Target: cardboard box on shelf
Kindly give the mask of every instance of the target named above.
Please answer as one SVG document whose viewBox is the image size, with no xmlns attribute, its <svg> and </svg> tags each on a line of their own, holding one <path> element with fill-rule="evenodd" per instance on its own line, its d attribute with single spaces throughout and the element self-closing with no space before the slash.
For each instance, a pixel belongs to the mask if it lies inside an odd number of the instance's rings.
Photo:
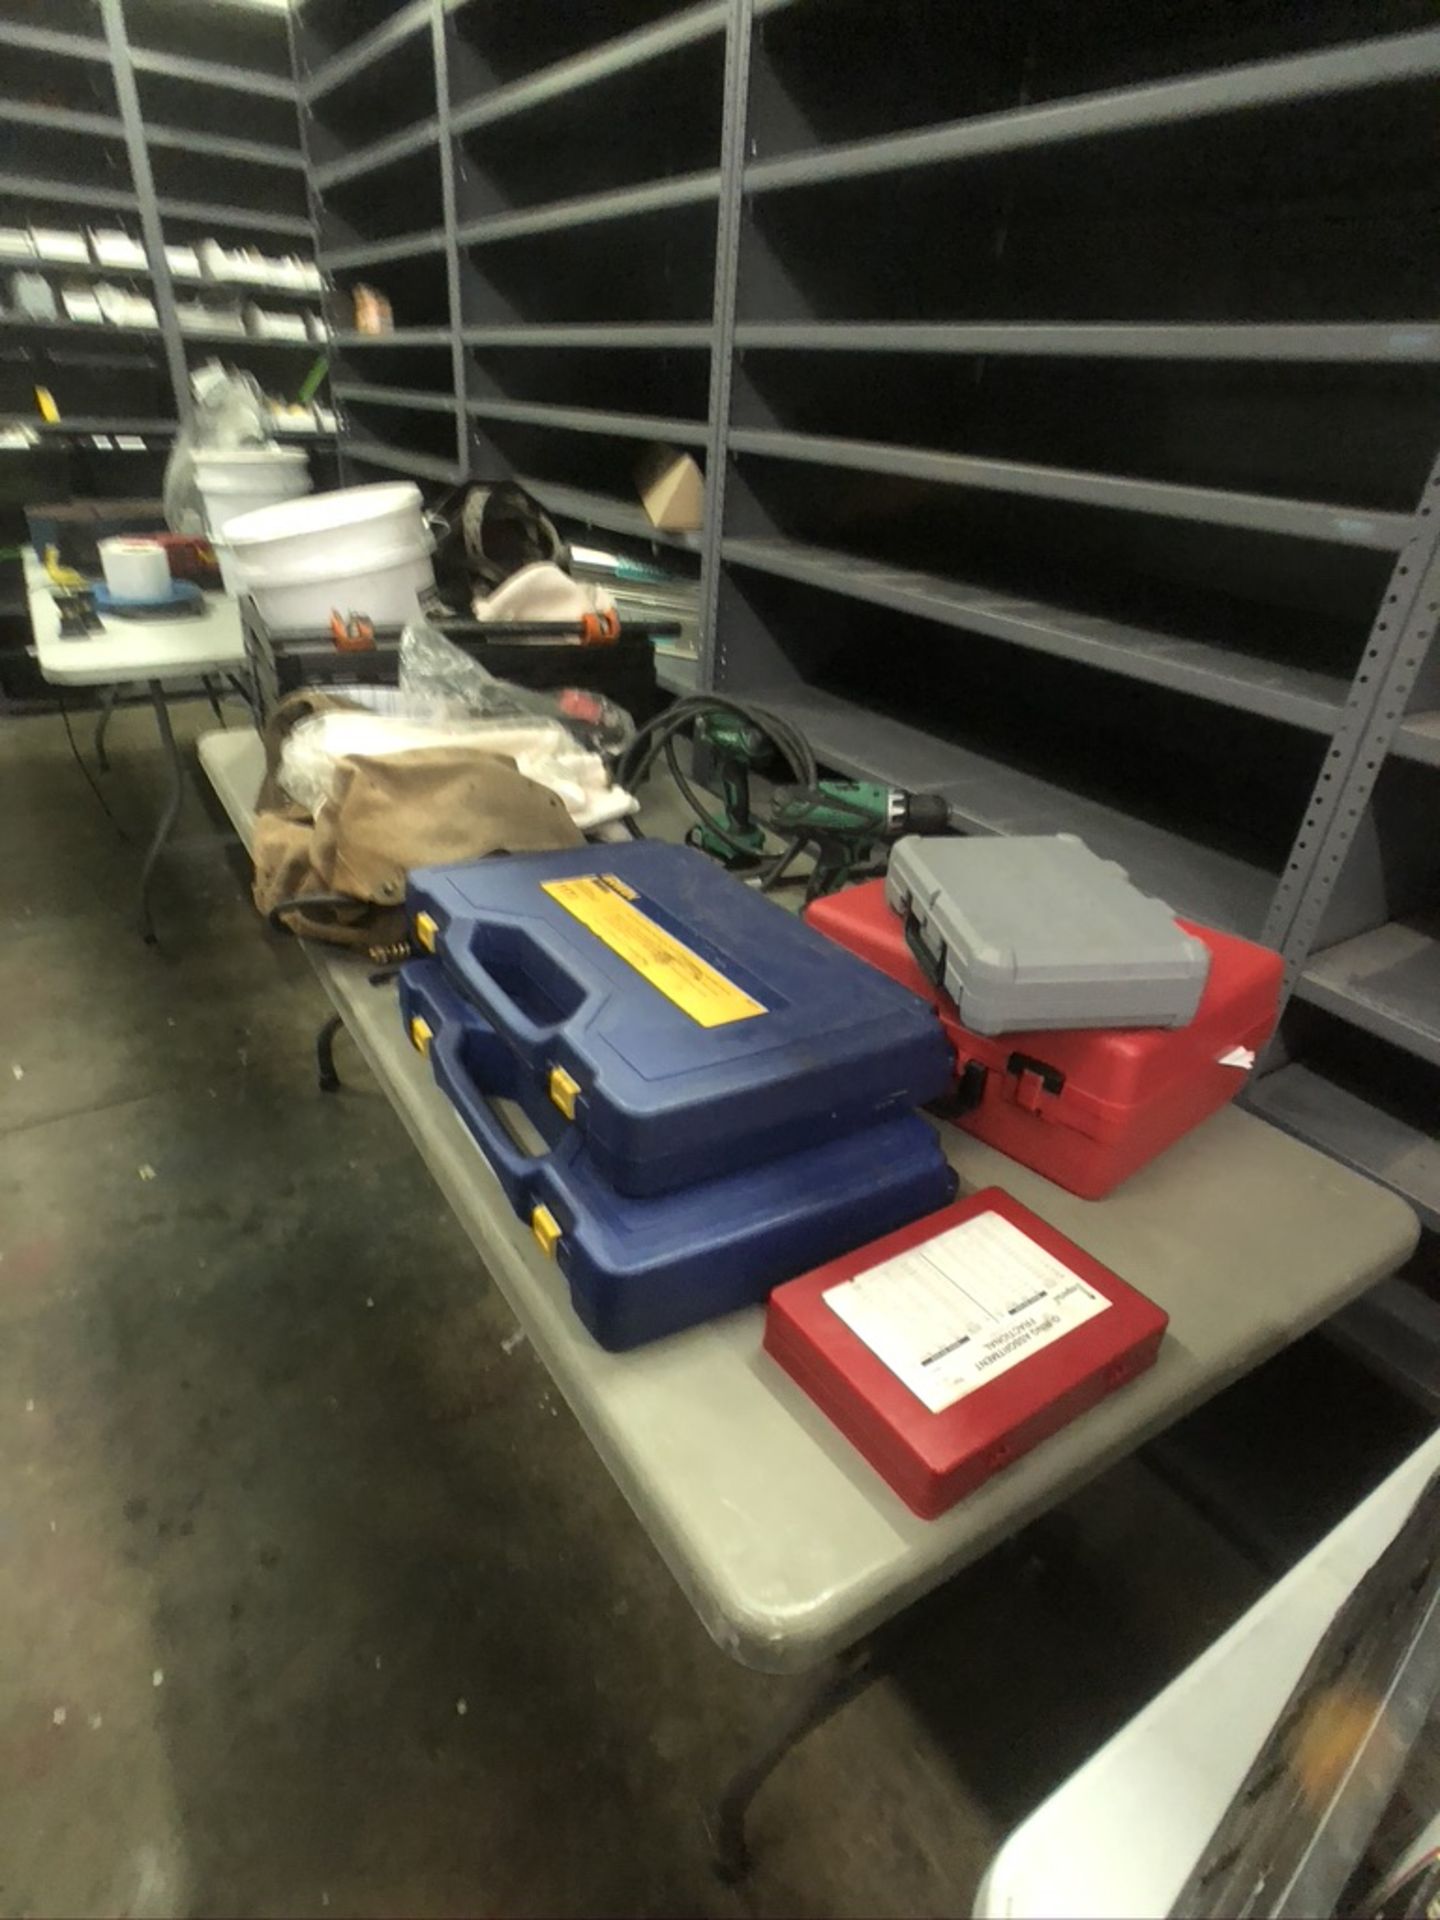
<svg viewBox="0 0 1440 1920">
<path fill-rule="evenodd" d="M 642 504 L 653 525 L 668 531 L 699 531 L 703 520 L 704 475 L 693 457 L 657 442 L 644 449 L 636 464 L 635 477 Z"/>
</svg>

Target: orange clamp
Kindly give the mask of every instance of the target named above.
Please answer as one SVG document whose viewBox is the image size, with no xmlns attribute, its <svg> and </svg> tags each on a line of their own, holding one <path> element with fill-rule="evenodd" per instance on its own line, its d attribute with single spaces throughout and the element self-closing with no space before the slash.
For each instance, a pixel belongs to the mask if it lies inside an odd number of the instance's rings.
<svg viewBox="0 0 1440 1920">
<path fill-rule="evenodd" d="M 617 612 L 612 608 L 603 613 L 587 613 L 581 617 L 580 626 L 581 645 L 613 643 L 620 635 L 620 622 Z"/>
</svg>

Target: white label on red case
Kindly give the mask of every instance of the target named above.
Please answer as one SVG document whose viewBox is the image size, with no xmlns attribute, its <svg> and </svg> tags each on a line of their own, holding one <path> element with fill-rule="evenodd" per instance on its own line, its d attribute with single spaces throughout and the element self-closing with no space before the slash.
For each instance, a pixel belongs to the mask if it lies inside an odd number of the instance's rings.
<svg viewBox="0 0 1440 1920">
<path fill-rule="evenodd" d="M 1003 1216 L 989 1210 L 825 1292 L 825 1302 L 932 1413 L 940 1413 L 1106 1309 L 1113 1303 Z"/>
</svg>

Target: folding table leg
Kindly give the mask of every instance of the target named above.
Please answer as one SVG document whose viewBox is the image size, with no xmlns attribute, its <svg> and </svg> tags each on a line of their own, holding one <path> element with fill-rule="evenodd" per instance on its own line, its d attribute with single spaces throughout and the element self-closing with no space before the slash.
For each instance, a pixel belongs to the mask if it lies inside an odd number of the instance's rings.
<svg viewBox="0 0 1440 1920">
<path fill-rule="evenodd" d="M 714 1863 L 718 1876 L 729 1885 L 746 1878 L 752 1863 L 746 1833 L 746 1818 L 753 1799 L 782 1760 L 796 1745 L 869 1687 L 887 1669 L 872 1645 L 862 1645 L 841 1655 L 820 1670 L 801 1698 L 783 1715 L 763 1739 L 754 1755 L 730 1777 L 716 1808 Z"/>
<path fill-rule="evenodd" d="M 102 697 L 101 707 L 96 723 L 94 738 L 94 746 L 98 765 L 101 771 L 108 772 L 110 765 L 105 744 L 107 730 L 120 690 L 118 685 L 107 688 Z"/>
<path fill-rule="evenodd" d="M 166 753 L 170 775 L 170 788 L 163 811 L 145 858 L 140 878 L 138 917 L 141 936 L 147 944 L 154 944 L 157 938 L 149 902 L 149 887 L 158 858 L 175 825 L 182 804 L 184 772 L 171 724 L 162 683 L 152 679 L 148 684 L 161 741 Z"/>
<path fill-rule="evenodd" d="M 340 1088 L 341 1083 L 335 1066 L 333 1048 L 335 1039 L 343 1025 L 342 1017 L 338 1013 L 330 1016 L 321 1026 L 316 1037 L 316 1052 L 318 1083 L 321 1091 L 332 1092 Z"/>
</svg>

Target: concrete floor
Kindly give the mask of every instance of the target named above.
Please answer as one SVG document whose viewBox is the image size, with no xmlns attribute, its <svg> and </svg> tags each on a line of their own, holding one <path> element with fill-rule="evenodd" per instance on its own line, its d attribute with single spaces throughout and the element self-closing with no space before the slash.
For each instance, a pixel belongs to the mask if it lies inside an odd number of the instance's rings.
<svg viewBox="0 0 1440 1920">
<path fill-rule="evenodd" d="M 21 1914 L 963 1914 L 998 1838 L 1255 1594 L 1256 1575 L 1136 1463 L 1110 1475 L 1064 1513 L 1069 1548 L 1055 1560 L 997 1559 L 959 1584 L 945 1633 L 791 1756 L 755 1810 L 756 1874 L 743 1890 L 722 1888 L 708 1866 L 705 1810 L 728 1769 L 794 1687 L 736 1669 L 710 1643 L 529 1351 L 394 1118 L 342 1039 L 343 1094 L 316 1093 L 309 1047 L 325 1007 L 298 950 L 264 931 L 208 813 L 193 795 L 155 896 L 165 945 L 145 950 L 130 925 L 137 847 L 117 843 L 48 716 L 0 724 L 0 1913 Z M 143 841 L 162 782 L 149 714 L 117 714 L 106 793 Z M 184 741 L 214 722 L 198 704 L 176 713 Z"/>
</svg>

